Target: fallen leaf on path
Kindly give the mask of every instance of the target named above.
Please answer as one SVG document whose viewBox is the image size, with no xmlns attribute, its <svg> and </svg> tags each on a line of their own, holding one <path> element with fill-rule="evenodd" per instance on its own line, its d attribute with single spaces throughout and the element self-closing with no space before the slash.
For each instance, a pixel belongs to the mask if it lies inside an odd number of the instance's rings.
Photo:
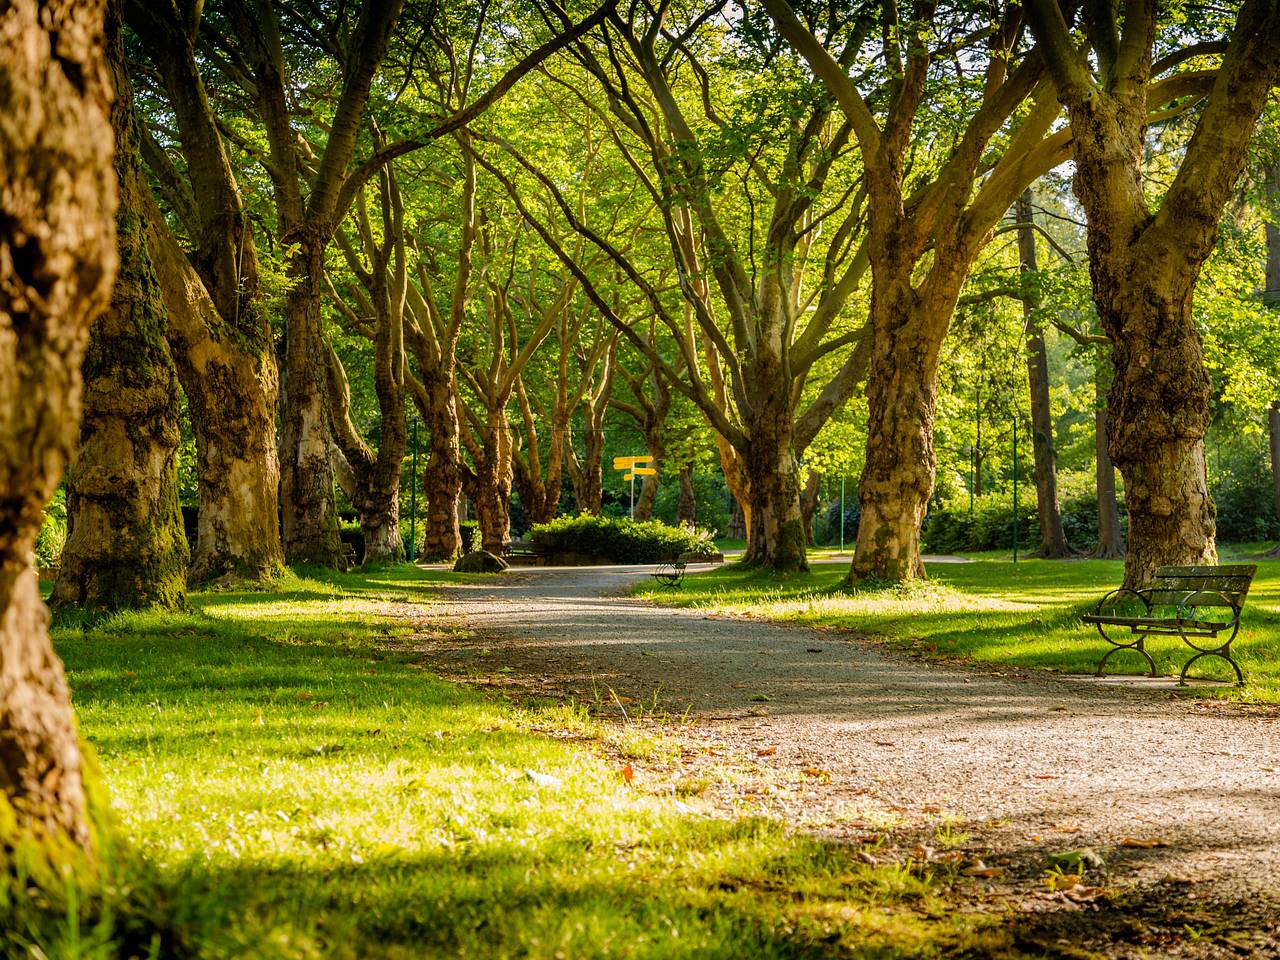
<svg viewBox="0 0 1280 960">
<path fill-rule="evenodd" d="M 942 812 L 942 806 L 935 804 L 927 804 L 922 809 L 924 813 L 937 814 Z"/>
<path fill-rule="evenodd" d="M 629 760 L 624 766 L 621 771 L 623 779 L 627 784 L 631 784 L 634 778 L 634 771 L 631 763 Z"/>
<path fill-rule="evenodd" d="M 831 776 L 830 772 L 824 769 L 810 766 L 803 769 L 802 773 L 806 776 L 817 778 L 824 778 L 829 780 Z"/>
<path fill-rule="evenodd" d="M 1004 868 L 988 866 L 981 860 L 977 860 L 967 867 L 961 870 L 961 874 L 968 877 L 991 879 L 1003 876 L 1007 872 Z"/>
<path fill-rule="evenodd" d="M 1033 778 L 1043 780 L 1047 780 L 1060 779 L 1059 775 L 1051 774 L 1033 774 Z"/>
<path fill-rule="evenodd" d="M 1051 892 L 1059 892 L 1069 890 L 1079 885 L 1081 880 L 1081 875 L 1072 873 L 1052 873 L 1046 875 L 1044 878 L 1046 885 Z"/>
<path fill-rule="evenodd" d="M 1082 828 L 1079 824 L 1060 824 L 1051 828 L 1053 832 L 1068 834 L 1073 834 L 1081 832 Z"/>
<path fill-rule="evenodd" d="M 1168 842 L 1159 838 L 1138 838 L 1125 836 L 1120 842 L 1120 846 L 1131 848 L 1149 849 L 1168 846 Z"/>
<path fill-rule="evenodd" d="M 756 757 L 762 757 L 772 756 L 776 755 L 778 749 L 776 745 L 773 746 L 762 748 L 756 751 Z"/>
<path fill-rule="evenodd" d="M 893 747 L 897 745 L 893 742 L 887 741 L 873 741 L 875 745 L 885 747 Z"/>
<path fill-rule="evenodd" d="M 744 689 L 748 686 L 745 684 L 739 683 L 735 683 L 730 685 L 732 689 Z"/>
</svg>

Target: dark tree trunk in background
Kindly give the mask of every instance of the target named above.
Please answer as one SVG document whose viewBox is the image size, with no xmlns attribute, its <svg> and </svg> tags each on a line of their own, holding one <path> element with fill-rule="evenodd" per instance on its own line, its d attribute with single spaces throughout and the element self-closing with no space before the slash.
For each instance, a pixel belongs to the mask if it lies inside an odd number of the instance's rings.
<svg viewBox="0 0 1280 960">
<path fill-rule="evenodd" d="M 120 33 L 113 29 L 107 50 L 116 98 L 112 109 L 120 203 L 117 216 L 119 264 L 109 310 L 93 325 L 84 365 L 84 406 L 79 448 L 67 478 L 68 535 L 51 603 L 107 611 L 155 607 L 173 609 L 185 606 L 189 553 L 178 503 L 176 450 L 180 438 L 178 382 L 166 338 L 166 316 L 150 254 L 142 191 L 146 190 L 139 167 L 138 133 Z"/>
<path fill-rule="evenodd" d="M 1266 174 L 1266 194 L 1272 217 L 1267 221 L 1265 229 L 1267 254 L 1265 273 L 1264 303 L 1273 309 L 1280 310 L 1280 226 L 1276 225 L 1280 217 L 1280 162 L 1274 162 L 1268 168 Z M 1268 433 L 1276 515 L 1280 517 L 1280 399 L 1273 399 L 1268 411 Z M 1280 557 L 1280 544 L 1271 553 Z"/>
<path fill-rule="evenodd" d="M 1061 559 L 1073 554 L 1064 534 L 1057 485 L 1056 456 L 1050 396 L 1047 354 L 1043 331 L 1036 314 L 1040 298 L 1024 290 L 1023 304 L 1025 327 L 1038 515 L 1040 530 L 1040 545 L 1036 555 L 1046 559 Z M 1038 270 L 1035 232 L 1033 226 L 1033 190 L 1028 186 L 1014 208 L 1019 225 L 1018 242 L 1021 272 L 1035 274 Z"/>
<path fill-rule="evenodd" d="M 1092 555 L 1100 559 L 1124 559 L 1125 545 L 1121 529 L 1116 489 L 1115 471 L 1109 455 L 1109 441 L 1107 431 L 1107 418 L 1106 399 L 1110 386 L 1110 363 L 1105 360 L 1099 360 L 1095 380 L 1095 460 L 1098 515 L 1098 542 Z"/>
<path fill-rule="evenodd" d="M 0 490 L 5 491 L 0 508 L 0 875 L 26 874 L 28 884 L 47 884 L 51 892 L 63 893 L 81 855 L 92 856 L 94 842 L 76 726 L 63 669 L 47 635 L 48 616 L 39 594 L 31 557 L 43 512 L 75 447 L 80 415 L 82 362 L 90 324 L 108 302 L 117 262 L 115 229 L 116 179 L 111 162 L 111 81 L 103 56 L 104 6 L 97 0 L 10 0 L 0 8 L 0 155 L 5 187 L 0 193 Z"/>
<path fill-rule="evenodd" d="M 822 476 L 811 469 L 801 493 L 801 511 L 803 519 L 806 539 L 806 544 L 811 547 L 815 545 L 814 538 L 814 521 L 819 502 L 819 498 Z"/>
<path fill-rule="evenodd" d="M 686 465 L 679 469 L 679 487 L 680 491 L 677 509 L 677 523 L 691 528 L 696 525 L 696 496 L 692 469 Z"/>
<path fill-rule="evenodd" d="M 728 535 L 731 539 L 745 540 L 747 532 L 746 513 L 737 497 L 731 494 L 730 517 Z"/>
<path fill-rule="evenodd" d="M 800 505 L 799 466 L 795 452 L 795 418 L 780 376 L 774 368 L 777 359 L 763 354 L 746 373 L 746 378 L 755 387 L 749 392 L 756 406 L 747 414 L 750 449 L 742 456 L 747 482 L 748 546 L 742 562 L 766 567 L 773 572 L 789 573 L 808 569 L 805 532 Z"/>
</svg>

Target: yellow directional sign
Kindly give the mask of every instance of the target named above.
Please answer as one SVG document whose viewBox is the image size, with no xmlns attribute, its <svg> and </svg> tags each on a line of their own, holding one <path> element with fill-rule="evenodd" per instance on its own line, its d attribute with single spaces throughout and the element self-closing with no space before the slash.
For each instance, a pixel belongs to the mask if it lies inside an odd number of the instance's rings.
<svg viewBox="0 0 1280 960">
<path fill-rule="evenodd" d="M 649 456 L 629 456 L 627 457 L 615 457 L 613 461 L 613 468 L 616 470 L 626 470 L 630 469 L 637 464 L 650 462 L 653 458 Z"/>
<path fill-rule="evenodd" d="M 634 480 L 634 474 L 629 472 L 623 475 L 623 481 L 630 481 Z"/>
<path fill-rule="evenodd" d="M 656 476 L 658 472 L 655 468 L 638 466 L 633 468 L 633 472 L 635 476 Z"/>
</svg>

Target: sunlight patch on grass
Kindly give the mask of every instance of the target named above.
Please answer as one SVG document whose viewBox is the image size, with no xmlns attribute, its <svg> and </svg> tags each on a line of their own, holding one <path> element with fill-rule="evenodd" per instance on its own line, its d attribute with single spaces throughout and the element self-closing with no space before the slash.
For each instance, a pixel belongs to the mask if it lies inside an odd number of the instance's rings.
<svg viewBox="0 0 1280 960">
<path fill-rule="evenodd" d="M 367 576 L 310 571 L 258 589 L 196 594 L 191 611 L 177 615 L 121 615 L 89 629 L 62 628 L 54 640 L 68 667 L 82 729 L 99 754 L 119 836 L 131 851 L 117 864 L 107 901 L 81 904 L 78 924 L 1 918 L 0 952 L 37 946 L 50 956 L 113 957 L 161 943 L 166 954 L 212 958 L 390 958 L 431 956 L 712 957 L 937 956 L 1003 937 L 996 918 L 949 916 L 930 881 L 900 867 L 862 865 L 851 851 L 789 834 L 785 824 L 761 820 L 726 821 L 699 813 L 695 792 L 649 793 L 629 787 L 621 773 L 625 757 L 679 757 L 658 718 L 632 703 L 633 722 L 606 726 L 576 703 L 519 705 L 438 679 L 423 669 L 405 638 L 440 574 L 396 567 Z"/>
</svg>

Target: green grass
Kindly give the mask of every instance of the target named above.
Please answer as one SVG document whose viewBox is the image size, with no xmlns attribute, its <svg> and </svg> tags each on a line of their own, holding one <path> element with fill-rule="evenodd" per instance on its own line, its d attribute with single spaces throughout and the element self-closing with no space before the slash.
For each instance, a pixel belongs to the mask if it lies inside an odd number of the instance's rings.
<svg viewBox="0 0 1280 960">
<path fill-rule="evenodd" d="M 930 882 L 902 865 L 862 865 L 850 850 L 791 835 L 776 821 L 713 819 L 672 794 L 628 787 L 603 726 L 575 704 L 521 705 L 437 678 L 420 662 L 421 612 L 434 582 L 455 576 L 400 567 L 372 574 L 292 577 L 263 592 L 202 593 L 183 615 L 121 615 L 84 631 L 64 626 L 54 638 L 68 669 L 83 732 L 97 750 L 122 852 L 115 855 L 104 894 L 52 920 L 30 903 L 0 907 L 0 955 L 31 957 L 195 956 L 204 958 L 597 957 L 771 957 L 995 955 L 1010 937 L 995 917 L 950 913 Z"/>
<path fill-rule="evenodd" d="M 699 608 L 711 612 L 801 623 L 821 628 L 840 628 L 877 636 L 932 656 L 1090 674 L 1109 646 L 1079 619 L 1102 594 L 1121 583 L 1122 564 L 1104 561 L 1024 561 L 980 560 L 966 564 L 931 564 L 929 581 L 909 585 L 844 591 L 836 588 L 848 569 L 842 564 L 816 566 L 807 574 L 780 578 L 730 565 L 717 570 L 688 576 L 679 593 L 644 584 L 635 592 L 655 602 Z M 1249 681 L 1244 689 L 1197 689 L 1195 693 L 1280 704 L 1280 561 L 1262 561 L 1244 610 L 1240 634 L 1232 648 Z M 1178 638 L 1153 638 L 1148 646 L 1161 672 L 1176 675 L 1191 652 Z M 1107 665 L 1108 672 L 1140 673 L 1145 665 L 1135 653 L 1118 653 Z M 1192 668 L 1218 679 L 1235 678 L 1223 661 L 1206 658 Z"/>
</svg>

